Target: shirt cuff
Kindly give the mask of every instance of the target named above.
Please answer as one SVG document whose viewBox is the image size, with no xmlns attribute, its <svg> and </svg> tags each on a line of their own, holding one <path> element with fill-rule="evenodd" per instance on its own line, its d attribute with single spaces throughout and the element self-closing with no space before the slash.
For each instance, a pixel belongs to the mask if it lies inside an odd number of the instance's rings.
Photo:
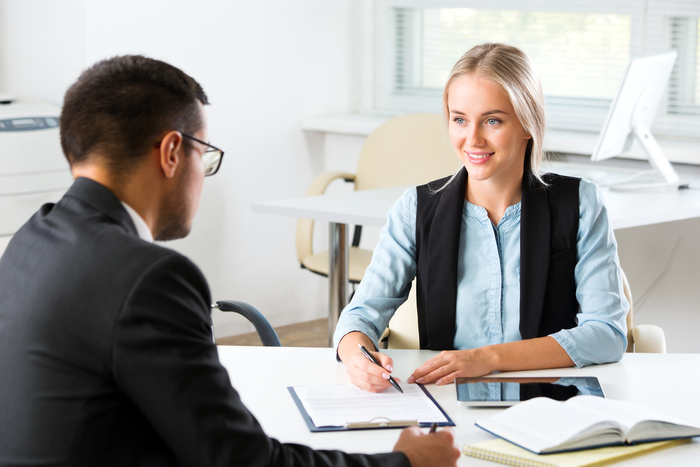
<svg viewBox="0 0 700 467">
<path fill-rule="evenodd" d="M 575 345 L 564 330 L 551 335 L 559 344 L 563 348 L 574 363 L 577 369 L 586 366 L 586 364 L 583 358 L 580 354 Z"/>
</svg>

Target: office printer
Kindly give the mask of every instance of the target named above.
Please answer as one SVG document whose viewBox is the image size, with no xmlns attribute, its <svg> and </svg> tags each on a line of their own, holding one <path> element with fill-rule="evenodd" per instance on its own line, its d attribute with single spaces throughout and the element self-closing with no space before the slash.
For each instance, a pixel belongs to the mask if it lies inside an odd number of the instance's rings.
<svg viewBox="0 0 700 467">
<path fill-rule="evenodd" d="M 0 94 L 0 255 L 11 237 L 45 202 L 56 202 L 72 183 L 69 167 L 60 147 L 59 126 L 60 108 L 37 99 Z"/>
</svg>

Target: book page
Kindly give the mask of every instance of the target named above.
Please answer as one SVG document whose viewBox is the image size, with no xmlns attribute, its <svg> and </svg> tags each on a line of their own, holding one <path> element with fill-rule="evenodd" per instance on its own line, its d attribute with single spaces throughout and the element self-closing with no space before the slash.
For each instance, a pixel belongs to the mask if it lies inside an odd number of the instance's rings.
<svg viewBox="0 0 700 467">
<path fill-rule="evenodd" d="M 584 409 L 590 412 L 596 412 L 610 419 L 617 421 L 623 429 L 626 434 L 630 433 L 636 425 L 646 422 L 661 422 L 659 427 L 656 429 L 649 427 L 650 435 L 656 432 L 658 437 L 664 437 L 664 430 L 667 437 L 676 435 L 676 432 L 663 424 L 669 424 L 681 426 L 688 426 L 693 427 L 690 423 L 672 416 L 667 415 L 660 411 L 634 402 L 617 400 L 588 396 L 578 396 L 566 401 L 567 405 Z"/>
<path fill-rule="evenodd" d="M 316 427 L 344 426 L 348 423 L 368 422 L 378 418 L 387 419 L 391 421 L 403 421 L 416 420 L 420 423 L 443 423 L 448 421 L 434 401 L 429 398 L 417 384 L 402 384 L 403 394 L 392 388 L 380 393 L 372 393 L 363 391 L 353 385 L 300 386 L 293 388 Z"/>
<path fill-rule="evenodd" d="M 593 432 L 598 432 L 602 430 L 618 431 L 620 430 L 603 415 L 546 398 L 540 397 L 520 403 L 486 419 L 477 421 L 478 426 L 535 452 L 539 452 L 582 437 Z"/>
</svg>

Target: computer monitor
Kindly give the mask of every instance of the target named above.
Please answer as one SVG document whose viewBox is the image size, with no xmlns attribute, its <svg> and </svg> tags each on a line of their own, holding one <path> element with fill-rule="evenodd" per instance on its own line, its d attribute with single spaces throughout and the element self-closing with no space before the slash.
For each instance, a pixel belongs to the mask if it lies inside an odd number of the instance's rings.
<svg viewBox="0 0 700 467">
<path fill-rule="evenodd" d="M 677 189 L 683 185 L 677 174 L 650 131 L 650 127 L 661 100 L 677 56 L 675 50 L 664 54 L 635 58 L 630 60 L 618 92 L 611 106 L 594 152 L 591 157 L 591 161 L 599 161 L 617 156 L 629 150 L 635 139 L 640 143 L 657 175 L 658 180 L 650 183 L 633 183 L 629 181 L 611 185 L 610 189 L 627 190 L 654 189 L 654 188 Z"/>
</svg>

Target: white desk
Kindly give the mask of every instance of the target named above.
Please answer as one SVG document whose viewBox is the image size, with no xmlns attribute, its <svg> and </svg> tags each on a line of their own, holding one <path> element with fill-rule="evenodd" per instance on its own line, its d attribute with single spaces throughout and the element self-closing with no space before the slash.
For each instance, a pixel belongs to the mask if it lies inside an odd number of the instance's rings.
<svg viewBox="0 0 700 467">
<path fill-rule="evenodd" d="M 255 212 L 326 221 L 330 222 L 329 253 L 331 264 L 329 271 L 329 339 L 330 343 L 340 313 L 347 303 L 348 274 L 347 269 L 347 224 L 353 224 L 380 227 L 384 225 L 389 208 L 408 187 L 393 187 L 381 189 L 350 192 L 255 203 L 251 206 Z M 626 192 L 603 189 L 603 193 L 613 229 L 622 229 L 700 217 L 700 190 L 691 190 L 660 192 Z M 551 171 L 585 176 L 587 171 L 593 175 L 601 173 L 601 169 L 595 167 L 561 163 L 550 163 Z M 623 177 L 634 172 L 627 169 L 607 169 L 611 176 Z"/>
<path fill-rule="evenodd" d="M 321 220 L 341 224 L 355 224 L 382 227 L 385 223 L 388 210 L 408 187 L 404 186 L 315 196 L 254 203 L 251 208 L 255 212 Z M 632 192 L 612 191 L 603 187 L 602 192 L 614 230 L 700 217 L 700 190 L 684 190 L 668 192 Z"/>
<path fill-rule="evenodd" d="M 373 453 L 391 451 L 401 431 L 397 429 L 320 433 L 310 432 L 287 390 L 288 386 L 323 384 L 345 384 L 349 383 L 344 365 L 335 362 L 334 350 L 327 348 L 287 348 L 219 346 L 219 355 L 243 401 L 259 421 L 267 434 L 283 442 L 306 444 L 317 449 L 339 449 L 349 452 Z M 700 354 L 626 354 L 620 363 L 575 369 L 543 370 L 511 374 L 598 376 L 607 397 L 640 402 L 686 420 L 690 423 L 700 425 Z M 475 421 L 487 417 L 501 409 L 478 409 L 461 406 L 456 400 L 454 384 L 439 387 L 432 385 L 426 387 L 456 424 L 454 428 L 456 441 L 459 446 L 494 438 L 474 425 Z M 696 466 L 700 461 L 700 440 L 696 439 L 691 443 L 615 464 L 621 466 Z M 411 372 L 436 352 L 412 350 L 386 350 L 394 361 L 394 374 L 404 382 Z M 462 456 L 459 465 L 492 466 L 500 465 Z"/>
</svg>

